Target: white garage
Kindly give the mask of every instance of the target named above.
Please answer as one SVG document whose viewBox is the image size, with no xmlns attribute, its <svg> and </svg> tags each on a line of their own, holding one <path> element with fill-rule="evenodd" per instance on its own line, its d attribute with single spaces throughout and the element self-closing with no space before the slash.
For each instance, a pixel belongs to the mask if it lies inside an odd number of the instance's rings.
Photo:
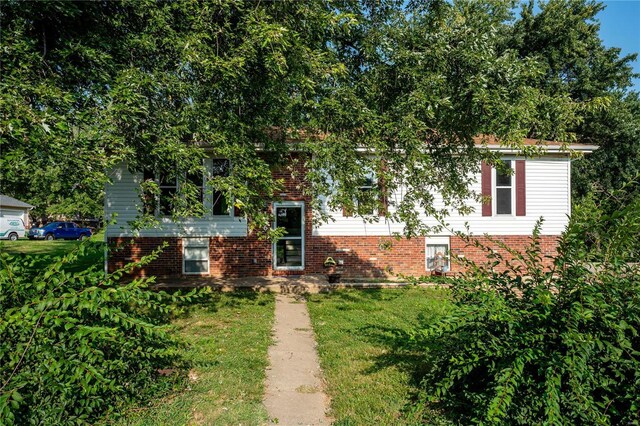
<svg viewBox="0 0 640 426">
<path fill-rule="evenodd" d="M 24 223 L 26 228 L 30 227 L 29 211 L 35 207 L 12 197 L 0 194 L 0 216 L 7 217 L 17 217 L 21 219 Z"/>
</svg>

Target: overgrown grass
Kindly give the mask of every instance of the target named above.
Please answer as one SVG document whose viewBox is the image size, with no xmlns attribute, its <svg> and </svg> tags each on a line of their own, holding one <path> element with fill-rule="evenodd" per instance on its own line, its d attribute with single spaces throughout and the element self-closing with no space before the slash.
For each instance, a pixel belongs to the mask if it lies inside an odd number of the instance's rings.
<svg viewBox="0 0 640 426">
<path fill-rule="evenodd" d="M 264 388 L 265 370 L 268 364 L 267 349 L 271 342 L 271 331 L 274 313 L 274 299 L 272 295 L 249 292 L 237 292 L 217 296 L 209 303 L 194 307 L 187 315 L 175 321 L 179 334 L 189 345 L 184 351 L 184 358 L 193 366 L 189 374 L 188 387 L 183 392 L 158 399 L 146 407 L 130 410 L 115 424 L 122 425 L 139 425 L 234 424 L 255 425 L 268 423 L 268 415 L 262 403 Z"/>
<path fill-rule="evenodd" d="M 392 425 L 413 424 L 426 413 L 412 413 L 412 401 L 418 390 L 418 380 L 425 368 L 423 355 L 414 348 L 407 333 L 418 324 L 429 324 L 446 313 L 451 307 L 448 290 L 439 289 L 406 288 L 396 289 L 339 291 L 330 294 L 310 295 L 308 304 L 312 322 L 318 342 L 318 348 L 331 402 L 332 417 L 336 419 L 336 425 Z M 425 415 L 437 424 L 443 420 L 436 412 Z"/>
</svg>

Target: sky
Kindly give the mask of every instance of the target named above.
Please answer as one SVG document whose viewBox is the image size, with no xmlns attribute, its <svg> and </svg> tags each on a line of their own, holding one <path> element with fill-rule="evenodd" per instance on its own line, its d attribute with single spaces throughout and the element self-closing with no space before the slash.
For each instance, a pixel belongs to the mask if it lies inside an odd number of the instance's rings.
<svg viewBox="0 0 640 426">
<path fill-rule="evenodd" d="M 610 47 L 618 47 L 622 49 L 621 55 L 636 53 L 640 53 L 640 0 L 607 0 L 603 2 L 607 7 L 597 15 L 600 23 L 600 36 L 605 46 Z M 640 92 L 640 77 L 634 80 L 634 90 Z M 640 59 L 636 59 L 634 66 L 634 71 L 640 74 Z"/>
</svg>

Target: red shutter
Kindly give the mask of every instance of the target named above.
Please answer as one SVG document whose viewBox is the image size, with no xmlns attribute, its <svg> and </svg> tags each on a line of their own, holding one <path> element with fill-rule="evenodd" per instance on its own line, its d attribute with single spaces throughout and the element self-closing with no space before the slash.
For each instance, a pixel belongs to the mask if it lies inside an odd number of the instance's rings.
<svg viewBox="0 0 640 426">
<path fill-rule="evenodd" d="M 516 194 L 516 216 L 526 216 L 526 189 L 525 160 L 516 160 L 515 163 Z"/>
<path fill-rule="evenodd" d="M 346 207 L 343 207 L 343 217 L 348 217 L 352 216 L 350 212 L 348 211 Z"/>
<path fill-rule="evenodd" d="M 388 209 L 388 200 L 386 194 L 386 189 L 387 189 L 385 184 L 384 177 L 380 177 L 378 180 L 378 186 L 380 191 L 378 215 L 383 218 L 386 214 Z M 386 165 L 383 160 L 381 169 L 386 173 Z"/>
<path fill-rule="evenodd" d="M 484 202 L 482 206 L 482 216 L 492 216 L 492 204 L 491 200 L 492 188 L 492 169 L 490 165 L 485 162 L 482 162 L 481 169 L 481 183 L 482 195 L 487 201 Z"/>
<path fill-rule="evenodd" d="M 388 202 L 387 198 L 383 193 L 380 197 L 379 204 L 380 202 L 380 207 L 378 212 L 380 217 L 385 217 L 388 210 Z"/>
</svg>

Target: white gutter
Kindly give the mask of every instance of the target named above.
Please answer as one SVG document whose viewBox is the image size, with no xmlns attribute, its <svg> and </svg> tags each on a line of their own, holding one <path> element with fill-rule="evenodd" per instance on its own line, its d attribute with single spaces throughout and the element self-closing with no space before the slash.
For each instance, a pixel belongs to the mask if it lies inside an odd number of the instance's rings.
<svg viewBox="0 0 640 426">
<path fill-rule="evenodd" d="M 520 152 L 524 149 L 530 148 L 543 150 L 546 153 L 563 153 L 568 154 L 572 152 L 578 152 L 586 154 L 591 153 L 600 147 L 596 145 L 577 144 L 557 145 L 545 145 L 544 143 L 539 145 L 525 145 L 521 148 L 516 149 L 512 147 L 498 145 L 494 144 L 486 145 L 475 145 L 480 148 L 486 148 L 492 151 L 507 153 L 516 153 Z"/>
</svg>

